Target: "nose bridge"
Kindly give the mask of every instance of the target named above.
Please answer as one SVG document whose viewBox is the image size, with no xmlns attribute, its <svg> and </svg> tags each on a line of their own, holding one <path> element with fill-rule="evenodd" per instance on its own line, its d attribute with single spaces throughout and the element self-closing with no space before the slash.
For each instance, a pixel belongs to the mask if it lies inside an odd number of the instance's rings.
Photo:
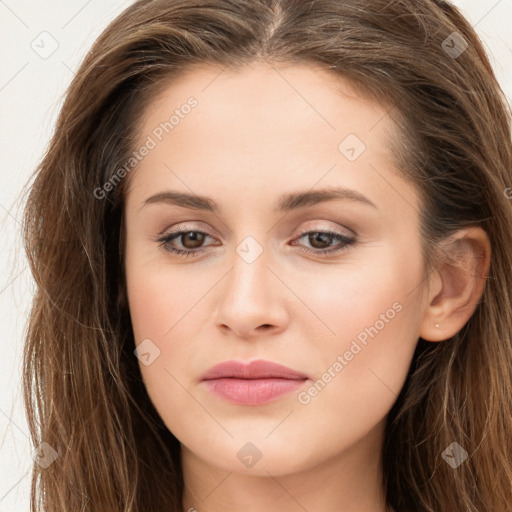
<svg viewBox="0 0 512 512">
<path fill-rule="evenodd" d="M 256 306 L 256 301 L 262 299 L 264 294 L 264 289 L 268 287 L 267 282 L 271 275 L 271 273 L 267 267 L 268 263 L 268 249 L 264 249 L 263 245 L 258 242 L 253 236 L 247 236 L 236 246 L 232 261 L 232 270 L 229 277 L 229 288 L 228 295 L 232 296 L 240 305 L 244 304 L 246 309 L 250 306 L 251 300 Z"/>
<path fill-rule="evenodd" d="M 231 262 L 231 270 L 227 275 L 218 306 L 216 322 L 220 325 L 227 326 L 239 334 L 248 335 L 255 329 L 262 325 L 278 326 L 283 319 L 279 318 L 283 310 L 283 306 L 278 302 L 279 289 L 274 282 L 275 277 L 268 267 L 270 263 L 269 259 L 270 251 L 257 241 L 255 237 L 247 236 L 236 247 Z"/>
</svg>

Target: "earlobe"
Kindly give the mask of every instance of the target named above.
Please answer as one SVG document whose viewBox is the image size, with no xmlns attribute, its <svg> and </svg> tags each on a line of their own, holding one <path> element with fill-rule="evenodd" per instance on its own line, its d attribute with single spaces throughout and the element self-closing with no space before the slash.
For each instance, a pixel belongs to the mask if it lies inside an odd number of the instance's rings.
<svg viewBox="0 0 512 512">
<path fill-rule="evenodd" d="M 487 233 L 481 227 L 471 227 L 459 231 L 443 242 L 439 247 L 442 253 L 439 259 L 439 265 L 432 275 L 430 281 L 435 284 L 430 287 L 420 331 L 420 336 L 427 341 L 438 342 L 448 339 L 461 330 L 473 314 L 482 296 L 490 267 L 491 247 Z"/>
</svg>

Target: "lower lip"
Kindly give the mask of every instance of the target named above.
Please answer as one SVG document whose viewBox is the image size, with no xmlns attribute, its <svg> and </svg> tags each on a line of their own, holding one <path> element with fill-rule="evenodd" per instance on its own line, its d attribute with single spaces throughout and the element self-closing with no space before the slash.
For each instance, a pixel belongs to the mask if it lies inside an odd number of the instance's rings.
<svg viewBox="0 0 512 512">
<path fill-rule="evenodd" d="M 223 378 L 204 381 L 211 392 L 231 402 L 244 405 L 258 405 L 272 401 L 281 396 L 297 390 L 304 386 L 306 379 L 293 379 L 275 378 L 253 379 Z"/>
</svg>

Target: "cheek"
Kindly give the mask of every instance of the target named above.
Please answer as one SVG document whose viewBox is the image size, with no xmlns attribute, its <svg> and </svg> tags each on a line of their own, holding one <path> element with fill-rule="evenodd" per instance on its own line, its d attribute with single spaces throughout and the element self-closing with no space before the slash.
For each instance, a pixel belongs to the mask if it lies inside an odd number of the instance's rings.
<svg viewBox="0 0 512 512">
<path fill-rule="evenodd" d="M 194 308 L 201 296 L 208 291 L 207 283 L 198 282 L 193 284 L 186 280 L 179 269 L 166 270 L 134 265 L 130 269 L 127 264 L 127 288 L 130 313 L 135 342 L 141 352 L 148 352 L 152 355 L 148 364 L 139 356 L 139 366 L 148 396 L 170 431 L 179 436 L 186 435 L 187 427 L 183 432 L 179 429 L 188 424 L 188 420 L 183 421 L 175 412 L 189 410 L 193 405 L 187 390 L 198 367 L 196 360 L 202 348 L 197 345 L 198 335 L 196 330 L 201 328 L 201 324 L 198 320 L 199 308 Z"/>
<path fill-rule="evenodd" d="M 191 286 L 180 282 L 179 276 L 171 280 L 162 273 L 151 270 L 147 272 L 141 272 L 136 268 L 127 276 L 127 287 L 129 307 L 136 341 L 143 337 L 163 338 L 184 314 L 184 304 L 188 302 L 188 298 L 191 293 Z"/>
<path fill-rule="evenodd" d="M 204 334 L 205 328 L 212 319 L 206 307 L 208 293 L 219 279 L 218 272 L 192 272 L 181 267 L 168 265 L 135 257 L 127 260 L 127 293 L 135 345 L 152 341 L 149 345 L 158 356 L 147 366 L 140 359 L 139 366 L 149 395 L 160 414 L 164 416 L 174 410 L 182 408 L 191 398 L 183 389 L 189 387 L 199 371 L 205 368 L 204 354 L 205 348 L 204 341 L 208 339 L 208 333 Z"/>
<path fill-rule="evenodd" d="M 389 248 L 383 247 L 377 256 L 367 261 L 350 262 L 335 269 L 326 267 L 314 272 L 302 272 L 300 281 L 294 284 L 299 295 L 306 298 L 305 302 L 308 309 L 303 315 L 308 317 L 309 325 L 317 325 L 319 334 L 323 335 L 322 345 L 327 349 L 332 348 L 338 351 L 349 347 L 351 341 L 356 338 L 364 344 L 372 335 L 376 336 L 375 327 L 379 337 L 393 343 L 395 338 L 391 333 L 397 334 L 404 328 L 408 329 L 418 324 L 417 308 L 419 304 L 417 296 L 414 292 L 421 280 L 422 266 L 421 258 L 410 257 L 406 266 L 402 262 L 398 248 Z M 385 336 L 386 331 L 390 336 Z"/>
<path fill-rule="evenodd" d="M 189 319 L 194 316 L 194 324 L 197 324 L 197 314 L 201 311 L 201 307 L 197 307 L 207 294 L 209 290 L 221 277 L 216 277 L 219 272 L 191 271 L 177 265 L 173 266 L 160 259 L 156 261 L 135 255 L 131 258 L 127 258 L 127 288 L 128 300 L 135 338 L 137 342 L 142 337 L 152 337 L 163 341 L 179 330 L 186 326 L 191 327 Z"/>
<path fill-rule="evenodd" d="M 339 272 L 331 272 L 327 281 L 320 275 L 308 276 L 300 283 L 309 308 L 316 314 L 316 318 L 308 313 L 309 325 L 316 324 L 316 328 L 304 327 L 304 332 L 315 332 L 310 345 L 304 348 L 317 378 L 316 383 L 303 393 L 301 403 L 312 405 L 310 410 L 321 408 L 334 424 L 339 424 L 339 409 L 349 410 L 359 426 L 372 417 L 384 416 L 388 412 L 403 386 L 418 339 L 421 314 L 419 297 L 415 292 L 422 279 L 422 262 L 419 251 L 410 255 L 406 266 L 403 262 L 400 249 L 396 246 L 392 249 L 381 251 L 377 260 L 354 268 L 340 267 Z"/>
</svg>

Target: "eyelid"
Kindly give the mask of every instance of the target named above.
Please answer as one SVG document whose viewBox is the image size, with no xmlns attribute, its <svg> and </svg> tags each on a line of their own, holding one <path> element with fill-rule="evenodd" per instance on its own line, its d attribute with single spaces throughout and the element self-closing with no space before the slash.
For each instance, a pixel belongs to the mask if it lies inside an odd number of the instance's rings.
<svg viewBox="0 0 512 512">
<path fill-rule="evenodd" d="M 345 227 L 344 228 L 336 227 L 332 228 L 328 226 L 324 225 L 319 225 L 316 224 L 312 225 L 308 225 L 300 230 L 297 236 L 301 236 L 306 233 L 314 231 L 325 232 L 329 232 L 349 238 L 353 238 L 357 237 L 357 233 Z"/>
<path fill-rule="evenodd" d="M 172 226 L 172 228 L 166 227 L 159 232 L 158 236 L 166 235 L 181 231 L 203 231 L 208 234 L 212 236 L 211 231 L 207 226 L 207 224 L 201 221 L 183 221 L 185 222 L 180 222 Z"/>
<path fill-rule="evenodd" d="M 158 233 L 157 238 L 184 231 L 201 231 L 203 232 L 212 238 L 216 238 L 208 227 L 202 227 L 206 224 L 201 221 L 187 221 L 174 225 L 171 231 L 167 227 Z M 332 221 L 322 221 L 315 221 L 315 224 L 306 226 L 300 229 L 298 233 L 294 235 L 294 239 L 312 231 L 327 232 L 344 236 L 348 238 L 353 238 L 357 237 L 357 233 L 350 229 L 344 227 L 342 232 L 340 232 L 340 227 L 332 228 L 324 224 L 322 225 L 318 225 L 319 222 L 330 222 L 334 224 Z"/>
</svg>

